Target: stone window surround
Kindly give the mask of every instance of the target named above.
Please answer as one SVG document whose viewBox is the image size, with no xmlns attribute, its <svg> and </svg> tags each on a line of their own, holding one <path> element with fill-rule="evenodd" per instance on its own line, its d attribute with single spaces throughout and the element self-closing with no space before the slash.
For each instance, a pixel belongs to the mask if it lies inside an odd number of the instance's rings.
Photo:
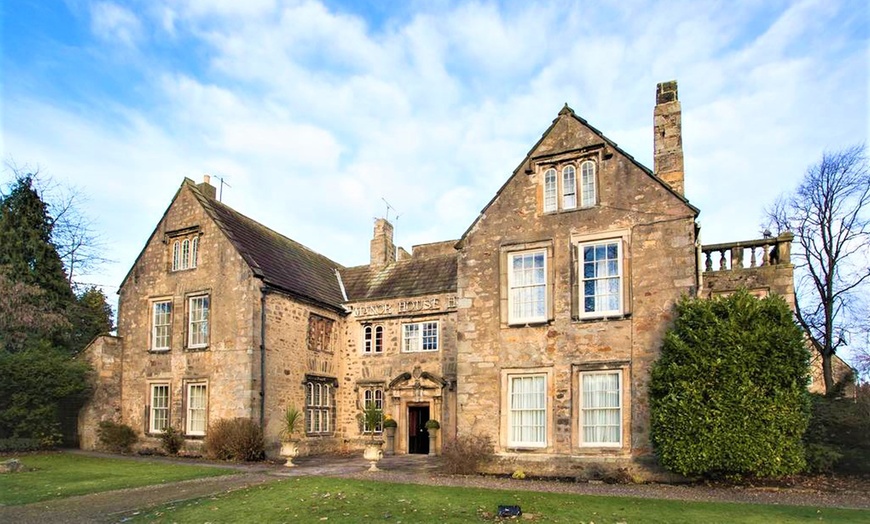
<svg viewBox="0 0 870 524">
<path fill-rule="evenodd" d="M 208 427 L 209 400 L 210 390 L 208 380 L 204 379 L 185 379 L 183 382 L 184 400 L 184 404 L 182 408 L 184 415 L 184 431 L 186 437 L 202 438 L 206 435 Z M 202 409 L 204 418 L 203 422 L 204 430 L 195 432 L 191 430 L 191 424 L 192 420 L 191 413 L 191 401 L 190 403 L 191 390 L 195 387 L 204 387 L 205 395 L 204 407 Z"/>
<path fill-rule="evenodd" d="M 552 155 L 546 155 L 533 160 L 539 176 L 539 201 L 542 214 L 552 214 L 587 209 L 597 206 L 600 202 L 600 170 L 605 152 L 604 143 L 593 147 Z M 593 186 L 594 192 L 593 203 L 583 201 L 583 186 L 582 181 L 583 165 L 587 162 L 591 162 L 593 167 Z M 565 169 L 568 165 L 574 168 L 574 189 L 575 203 L 573 207 L 566 207 L 564 203 L 565 197 L 564 178 Z M 546 200 L 546 182 L 547 172 L 551 169 L 555 171 L 555 178 L 556 208 L 548 208 Z"/>
<path fill-rule="evenodd" d="M 185 294 L 185 320 L 186 318 L 184 335 L 185 345 L 185 349 L 196 351 L 208 350 L 211 340 L 211 321 L 213 310 L 213 302 L 211 296 L 211 289 L 207 290 L 196 291 Z M 203 320 L 197 322 L 205 322 L 206 326 L 206 339 L 205 343 L 193 344 L 191 342 L 192 332 L 191 325 L 193 321 L 191 317 L 192 311 L 192 304 L 195 299 L 206 297 L 208 301 L 207 317 Z"/>
<path fill-rule="evenodd" d="M 199 250 L 199 239 L 202 235 L 201 226 L 197 225 L 171 231 L 164 233 L 164 242 L 168 247 L 168 258 L 167 269 L 171 272 L 176 272 L 196 269 L 199 262 L 198 256 Z M 187 244 L 187 256 L 184 255 L 184 246 L 185 241 Z"/>
<path fill-rule="evenodd" d="M 333 377 L 329 377 L 318 375 L 306 374 L 302 383 L 305 392 L 304 423 L 305 432 L 307 436 L 314 437 L 332 436 L 335 432 L 336 406 L 336 391 L 338 387 L 338 380 Z M 316 410 L 319 418 L 324 412 L 328 427 L 326 431 L 322 431 L 322 426 L 319 431 L 309 431 L 313 429 L 312 420 L 312 413 Z M 313 388 L 318 385 L 321 389 L 321 399 L 324 391 L 322 386 L 326 386 L 326 399 L 325 406 L 323 400 L 317 405 L 309 404 L 309 399 L 313 400 Z M 311 395 L 308 394 L 311 387 Z"/>
<path fill-rule="evenodd" d="M 366 355 L 375 354 L 383 354 L 384 350 L 384 346 L 385 328 L 383 324 L 377 323 L 366 323 L 361 325 L 362 329 L 362 341 L 361 345 L 362 353 Z"/>
<path fill-rule="evenodd" d="M 501 327 L 525 327 L 525 326 L 546 324 L 554 319 L 554 308 L 553 303 L 555 280 L 555 270 L 553 260 L 553 239 L 511 244 L 500 246 L 499 260 L 500 300 L 500 319 Z M 545 251 L 546 303 L 546 318 L 539 321 L 512 321 L 510 314 L 510 297 L 509 276 L 511 269 L 511 255 L 522 252 L 541 251 Z"/>
<path fill-rule="evenodd" d="M 502 450 L 547 453 L 552 451 L 554 440 L 554 411 L 553 407 L 554 391 L 554 372 L 552 364 L 536 367 L 502 368 L 500 372 L 501 376 L 500 398 L 501 414 L 500 418 L 499 443 Z M 545 444 L 541 446 L 518 446 L 511 444 L 510 421 L 510 378 L 520 376 L 545 376 L 546 405 L 545 412 L 546 419 Z"/>
<path fill-rule="evenodd" d="M 380 404 L 379 408 L 382 416 L 382 421 L 385 411 L 386 391 L 384 382 L 378 382 L 376 383 L 360 384 L 358 389 L 360 394 L 359 404 L 362 409 L 366 408 L 370 399 L 374 399 L 375 405 Z M 383 421 L 374 428 L 374 434 L 379 434 L 383 432 Z M 372 434 L 372 432 L 368 427 L 363 427 L 362 434 Z M 380 392 L 380 398 L 377 397 Z"/>
<path fill-rule="evenodd" d="M 336 333 L 336 323 L 335 319 L 309 311 L 308 320 L 307 347 L 309 351 L 328 353 L 333 353 L 333 346 Z"/>
<path fill-rule="evenodd" d="M 171 350 L 172 340 L 172 328 L 174 317 L 174 301 L 172 296 L 157 296 L 149 298 L 149 311 L 150 315 L 149 323 L 150 327 L 149 346 L 149 351 L 153 353 L 165 353 Z M 169 321 L 166 325 L 168 328 L 168 344 L 164 347 L 157 347 L 157 337 L 156 310 L 157 304 L 169 303 Z"/>
<path fill-rule="evenodd" d="M 440 351 L 442 342 L 441 338 L 441 324 L 440 320 L 434 319 L 425 319 L 423 320 L 418 320 L 402 322 L 400 326 L 400 341 L 401 353 L 432 353 Z M 416 325 L 419 326 L 418 331 L 420 337 L 417 338 L 419 349 L 411 350 L 407 348 L 406 343 L 405 331 L 406 326 Z M 435 349 L 423 349 L 424 331 L 425 324 L 435 324 Z"/>
<path fill-rule="evenodd" d="M 624 318 L 630 316 L 631 310 L 631 241 L 630 229 L 616 229 L 587 234 L 572 234 L 570 240 L 573 259 L 571 285 L 571 316 L 573 320 L 583 322 L 614 318 Z M 621 273 L 620 288 L 621 296 L 619 312 L 591 312 L 587 313 L 582 311 L 584 292 L 583 286 L 582 269 L 583 258 L 581 251 L 581 245 L 592 243 L 599 243 L 608 240 L 618 240 L 620 244 L 620 265 Z"/>
<path fill-rule="evenodd" d="M 572 428 L 571 432 L 574 452 L 580 454 L 619 454 L 630 453 L 631 433 L 631 363 L 627 360 L 588 362 L 572 364 L 572 392 L 577 395 L 572 410 Z M 620 371 L 621 427 L 621 440 L 619 444 L 584 444 L 582 437 L 582 389 L 581 374 L 610 371 Z"/>
<path fill-rule="evenodd" d="M 155 418 L 154 413 L 156 409 L 154 405 L 154 392 L 157 387 L 166 387 L 166 425 L 171 427 L 171 403 L 172 399 L 171 384 L 170 380 L 154 380 L 146 382 L 146 388 L 148 403 L 146 407 L 146 413 L 147 419 L 145 426 L 147 429 L 146 433 L 150 435 L 159 435 L 163 433 L 164 429 L 156 428 L 154 425 Z"/>
</svg>

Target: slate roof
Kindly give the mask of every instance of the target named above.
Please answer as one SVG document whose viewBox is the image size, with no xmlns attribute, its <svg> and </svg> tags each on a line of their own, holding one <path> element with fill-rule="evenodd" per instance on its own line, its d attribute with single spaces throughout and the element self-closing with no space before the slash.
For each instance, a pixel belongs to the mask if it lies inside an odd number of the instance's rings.
<svg viewBox="0 0 870 524">
<path fill-rule="evenodd" d="M 455 292 L 457 288 L 457 254 L 418 258 L 414 257 L 396 262 L 381 268 L 372 268 L 363 265 L 340 270 L 342 279 L 349 301 L 357 301 L 416 296 L 440 293 Z"/>
<path fill-rule="evenodd" d="M 257 277 L 266 283 L 298 297 L 315 301 L 341 311 L 344 300 L 336 271 L 343 266 L 245 216 L 222 203 L 204 195 L 191 180 L 186 180 L 198 200 L 235 247 Z"/>
</svg>

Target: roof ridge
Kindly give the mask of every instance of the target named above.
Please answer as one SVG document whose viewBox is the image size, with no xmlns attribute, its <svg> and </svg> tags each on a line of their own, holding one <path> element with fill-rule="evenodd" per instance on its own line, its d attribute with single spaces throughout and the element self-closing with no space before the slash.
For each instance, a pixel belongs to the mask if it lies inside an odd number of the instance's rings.
<svg viewBox="0 0 870 524">
<path fill-rule="evenodd" d="M 336 268 L 343 269 L 345 266 L 291 238 L 250 217 L 230 206 L 220 201 L 210 198 L 201 192 L 194 182 L 187 177 L 186 180 L 191 182 L 197 195 L 203 199 L 207 205 L 216 205 L 259 227 L 268 232 L 277 236 L 314 255 L 324 259 L 335 265 Z M 213 217 L 219 224 L 221 221 L 215 217 Z M 222 228 L 227 227 L 221 224 Z"/>
</svg>

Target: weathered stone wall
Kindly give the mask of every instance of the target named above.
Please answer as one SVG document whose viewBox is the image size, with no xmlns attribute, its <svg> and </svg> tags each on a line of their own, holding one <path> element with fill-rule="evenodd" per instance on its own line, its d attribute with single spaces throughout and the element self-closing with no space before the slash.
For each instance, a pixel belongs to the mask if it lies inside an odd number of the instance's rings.
<svg viewBox="0 0 870 524">
<path fill-rule="evenodd" d="M 117 337 L 105 335 L 96 338 L 78 357 L 91 365 L 94 372 L 92 378 L 93 394 L 79 412 L 78 417 L 78 425 L 79 445 L 81 449 L 92 450 L 99 448 L 99 441 L 97 433 L 100 422 L 106 421 L 121 422 L 121 378 L 122 356 L 122 340 Z"/>
<path fill-rule="evenodd" d="M 221 418 L 248 417 L 257 420 L 254 383 L 255 372 L 253 356 L 258 344 L 254 334 L 256 307 L 259 297 L 250 269 L 194 196 L 193 190 L 185 183 L 167 211 L 120 289 L 118 320 L 118 334 L 124 341 L 122 405 L 122 421 L 144 435 L 148 431 L 146 406 L 150 404 L 149 384 L 156 381 L 170 383 L 170 425 L 183 430 L 185 426 L 186 384 L 191 381 L 208 381 L 207 419 L 210 424 Z M 201 349 L 186 349 L 188 297 L 205 292 L 210 298 L 208 347 Z M 195 269 L 171 271 L 172 255 L 170 232 L 199 227 L 198 263 Z M 172 300 L 170 349 L 166 351 L 151 350 L 152 303 L 156 300 Z M 141 445 L 157 446 L 157 439 L 144 438 Z"/>
<path fill-rule="evenodd" d="M 306 375 L 339 379 L 338 357 L 344 329 L 342 316 L 333 311 L 301 302 L 276 291 L 266 294 L 266 358 L 265 362 L 266 376 L 266 414 L 264 427 L 268 453 L 275 456 L 279 451 L 284 412 L 292 405 L 304 414 L 305 408 L 305 381 Z M 316 436 L 306 435 L 304 420 L 300 420 L 295 437 L 301 440 L 300 448 L 305 455 L 341 449 L 344 428 L 337 425 L 333 436 Z M 316 350 L 309 347 L 309 319 L 312 314 L 333 320 L 332 334 L 327 348 Z M 336 401 L 342 393 L 340 386 L 336 393 Z M 341 404 L 336 409 L 341 412 Z"/>
<path fill-rule="evenodd" d="M 408 452 L 408 407 L 413 406 L 428 406 L 431 419 L 439 420 L 442 427 L 439 433 L 436 452 L 440 450 L 442 438 L 455 434 L 457 406 L 455 392 L 456 370 L 456 317 L 455 294 L 450 293 L 371 301 L 363 301 L 350 304 L 353 312 L 348 318 L 342 343 L 339 421 L 351 446 L 361 447 L 363 439 L 357 417 L 363 407 L 361 389 L 370 386 L 382 386 L 385 391 L 385 413 L 395 419 L 398 425 L 396 435 L 396 453 Z M 437 321 L 439 325 L 439 349 L 435 351 L 402 352 L 402 327 L 404 323 Z M 383 353 L 364 353 L 363 348 L 363 330 L 365 325 L 384 327 Z"/>
<path fill-rule="evenodd" d="M 462 241 L 459 261 L 457 326 L 459 433 L 490 435 L 502 460 L 545 464 L 548 474 L 558 474 L 564 456 L 633 459 L 650 455 L 647 392 L 651 365 L 659 354 L 662 338 L 674 316 L 674 304 L 682 294 L 694 294 L 697 281 L 694 212 L 690 207 L 571 115 L 563 112 L 550 131 L 504 187 Z M 617 238 L 623 240 L 625 314 L 610 319 L 578 320 L 572 314 L 579 291 L 574 255 L 578 238 Z M 579 445 L 579 372 L 603 367 L 623 371 L 623 446 L 594 448 Z M 506 252 L 517 246 L 543 246 L 548 252 L 550 319 L 541 325 L 511 326 L 506 323 Z M 549 412 L 547 446 L 539 449 L 510 449 L 507 444 L 506 373 L 516 371 L 547 373 Z M 591 208 L 549 213 L 543 213 L 543 171 L 566 161 L 591 158 L 597 164 L 598 203 Z"/>
</svg>

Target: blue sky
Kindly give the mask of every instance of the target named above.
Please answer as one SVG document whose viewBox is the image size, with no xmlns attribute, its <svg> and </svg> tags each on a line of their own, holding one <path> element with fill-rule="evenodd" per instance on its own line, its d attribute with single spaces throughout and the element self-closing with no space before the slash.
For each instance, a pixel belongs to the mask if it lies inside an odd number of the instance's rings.
<svg viewBox="0 0 870 524">
<path fill-rule="evenodd" d="M 701 209 L 702 241 L 712 243 L 758 237 L 764 207 L 793 186 L 824 150 L 868 141 L 869 8 L 865 1 L 795 1 L 682 2 L 630 0 L 593 2 L 492 2 L 211 0 L 89 1 L 5 0 L 2 4 L 2 160 L 34 168 L 87 194 L 89 212 L 116 262 L 82 278 L 114 292 L 185 175 L 199 181 L 205 172 L 227 179 L 223 199 L 227 204 L 347 266 L 366 263 L 373 217 L 385 215 L 384 197 L 402 214 L 396 224 L 396 241 L 404 246 L 459 237 L 566 103 L 645 165 L 652 166 L 652 115 L 656 82 L 678 79 L 682 104 L 687 198 Z"/>
</svg>

